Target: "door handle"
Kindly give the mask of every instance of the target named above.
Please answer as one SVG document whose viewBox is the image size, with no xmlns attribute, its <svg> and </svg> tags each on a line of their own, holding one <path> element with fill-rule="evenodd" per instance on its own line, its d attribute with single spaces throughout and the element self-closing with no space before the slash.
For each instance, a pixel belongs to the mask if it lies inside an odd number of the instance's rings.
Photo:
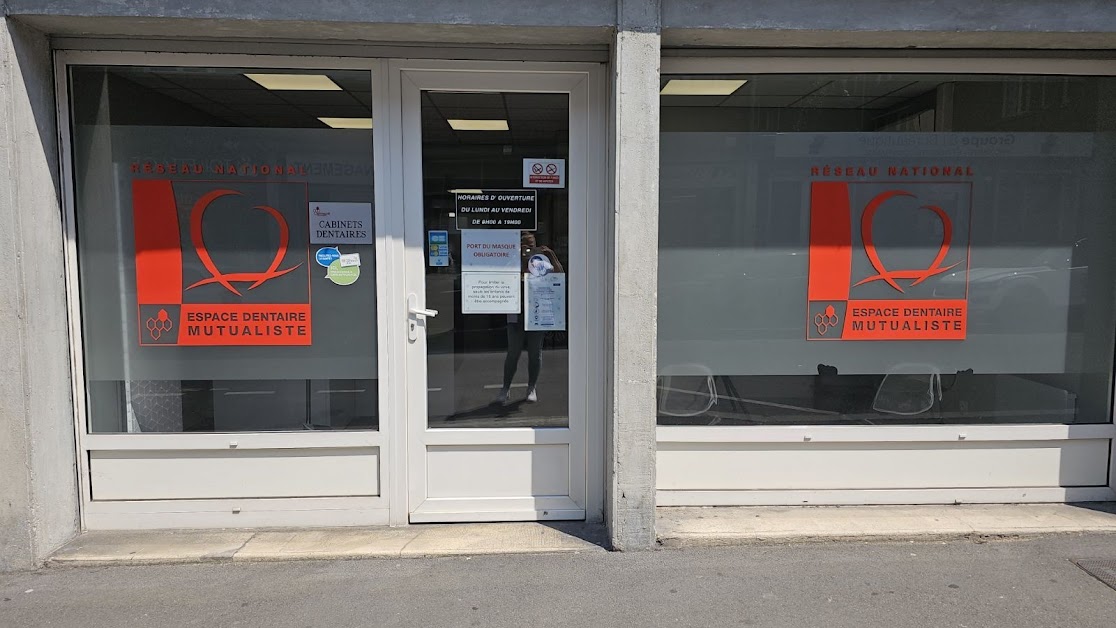
<svg viewBox="0 0 1116 628">
<path fill-rule="evenodd" d="M 433 309 L 423 308 L 418 306 L 418 298 L 416 294 L 412 293 L 407 296 L 407 304 L 409 316 L 408 319 L 408 337 L 411 342 L 418 340 L 418 318 L 422 317 L 423 319 L 437 317 L 438 311 Z"/>
<path fill-rule="evenodd" d="M 413 315 L 432 318 L 438 316 L 438 310 L 422 308 L 418 306 L 418 298 L 416 294 L 412 293 L 408 295 L 407 300 L 408 312 Z"/>
</svg>

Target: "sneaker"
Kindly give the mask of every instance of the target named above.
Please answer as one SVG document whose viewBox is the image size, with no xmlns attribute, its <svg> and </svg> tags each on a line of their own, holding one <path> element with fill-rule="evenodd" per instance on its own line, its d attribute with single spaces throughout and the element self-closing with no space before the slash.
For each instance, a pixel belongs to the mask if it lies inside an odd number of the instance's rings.
<svg viewBox="0 0 1116 628">
<path fill-rule="evenodd" d="M 534 403 L 538 401 L 538 396 L 534 387 L 528 389 L 527 395 L 525 400 L 530 403 Z"/>
<path fill-rule="evenodd" d="M 508 403 L 510 391 L 508 388 L 502 388 L 494 403 L 501 405 L 505 405 Z"/>
</svg>

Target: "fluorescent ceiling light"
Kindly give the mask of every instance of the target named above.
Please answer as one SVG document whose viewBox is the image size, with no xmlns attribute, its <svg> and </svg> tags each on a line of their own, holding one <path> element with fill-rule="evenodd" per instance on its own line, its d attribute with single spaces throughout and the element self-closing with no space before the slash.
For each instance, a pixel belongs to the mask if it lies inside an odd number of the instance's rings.
<svg viewBox="0 0 1116 628">
<path fill-rule="evenodd" d="M 311 74 L 282 74 L 260 73 L 246 73 L 245 76 L 268 90 L 307 91 L 342 91 L 342 88 L 327 76 Z"/>
<path fill-rule="evenodd" d="M 706 79 L 671 79 L 661 90 L 661 95 L 711 96 L 716 95 L 725 96 L 730 95 L 747 82 L 746 80 Z"/>
<path fill-rule="evenodd" d="M 452 189 L 448 190 L 449 193 L 454 194 L 480 194 L 484 191 L 480 189 L 466 189 L 460 188 L 458 189 Z"/>
<path fill-rule="evenodd" d="M 507 120 L 475 120 L 449 119 L 448 122 L 452 129 L 460 131 L 508 131 L 509 129 Z"/>
<path fill-rule="evenodd" d="M 332 117 L 319 117 L 318 120 L 333 128 L 340 129 L 373 129 L 373 118 Z"/>
</svg>

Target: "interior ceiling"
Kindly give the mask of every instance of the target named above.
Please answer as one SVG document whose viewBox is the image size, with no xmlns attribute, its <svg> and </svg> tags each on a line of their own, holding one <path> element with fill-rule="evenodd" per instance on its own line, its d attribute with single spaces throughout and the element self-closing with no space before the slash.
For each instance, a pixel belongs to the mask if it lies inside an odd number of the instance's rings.
<svg viewBox="0 0 1116 628">
<path fill-rule="evenodd" d="M 915 80 L 899 77 L 853 76 L 835 79 L 829 76 L 791 75 L 759 75 L 747 77 L 730 77 L 748 81 L 729 96 L 662 96 L 662 106 L 847 109 L 888 109 L 933 90 L 941 84 L 941 80 Z M 662 84 L 666 84 L 672 77 L 664 77 Z"/>
<path fill-rule="evenodd" d="M 371 79 L 369 73 L 356 71 L 254 70 L 210 70 L 195 68 L 126 68 L 108 70 L 113 74 L 236 126 L 292 127 L 297 128 L 328 128 L 317 117 L 371 118 Z M 244 72 L 326 74 L 342 89 L 338 91 L 280 91 L 266 89 L 245 76 Z"/>
<path fill-rule="evenodd" d="M 501 92 L 497 93 L 424 92 L 422 100 L 422 130 L 424 143 L 497 144 L 523 145 L 566 141 L 568 136 L 569 118 L 569 100 L 567 94 L 525 93 Z M 449 126 L 448 119 L 504 120 L 508 122 L 509 131 L 455 131 Z"/>
<path fill-rule="evenodd" d="M 303 128 L 327 128 L 318 117 L 372 118 L 370 75 L 361 71 L 260 70 L 186 68 L 110 68 L 110 73 L 160 95 L 172 99 L 233 126 Z M 423 141 L 435 143 L 512 144 L 564 141 L 568 133 L 569 102 L 566 94 L 424 92 L 422 96 Z M 245 76 L 245 72 L 325 74 L 341 87 L 340 91 L 268 90 Z M 449 126 L 448 119 L 508 120 L 509 131 L 455 131 Z"/>
</svg>

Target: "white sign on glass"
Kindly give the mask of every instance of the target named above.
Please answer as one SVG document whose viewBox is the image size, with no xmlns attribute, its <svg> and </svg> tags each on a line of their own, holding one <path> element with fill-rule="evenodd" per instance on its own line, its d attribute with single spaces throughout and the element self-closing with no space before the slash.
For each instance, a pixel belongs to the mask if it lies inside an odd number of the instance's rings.
<svg viewBox="0 0 1116 628">
<path fill-rule="evenodd" d="M 461 308 L 462 314 L 514 314 L 520 312 L 520 303 L 519 274 L 506 272 L 462 272 L 461 287 L 462 299 Z"/>
<path fill-rule="evenodd" d="M 526 331 L 561 331 L 566 329 L 566 275 L 562 273 L 550 273 L 540 276 L 528 273 L 524 281 L 524 319 Z"/>
<path fill-rule="evenodd" d="M 311 244 L 373 244 L 372 203 L 326 202 L 310 202 L 308 208 L 309 216 L 310 240 Z"/>
<path fill-rule="evenodd" d="M 520 269 L 521 236 L 519 230 L 479 229 L 461 230 L 462 246 L 462 271 L 467 272 L 509 272 L 518 274 Z"/>
<path fill-rule="evenodd" d="M 565 159 L 523 158 L 523 186 L 529 188 L 565 188 Z"/>
</svg>

